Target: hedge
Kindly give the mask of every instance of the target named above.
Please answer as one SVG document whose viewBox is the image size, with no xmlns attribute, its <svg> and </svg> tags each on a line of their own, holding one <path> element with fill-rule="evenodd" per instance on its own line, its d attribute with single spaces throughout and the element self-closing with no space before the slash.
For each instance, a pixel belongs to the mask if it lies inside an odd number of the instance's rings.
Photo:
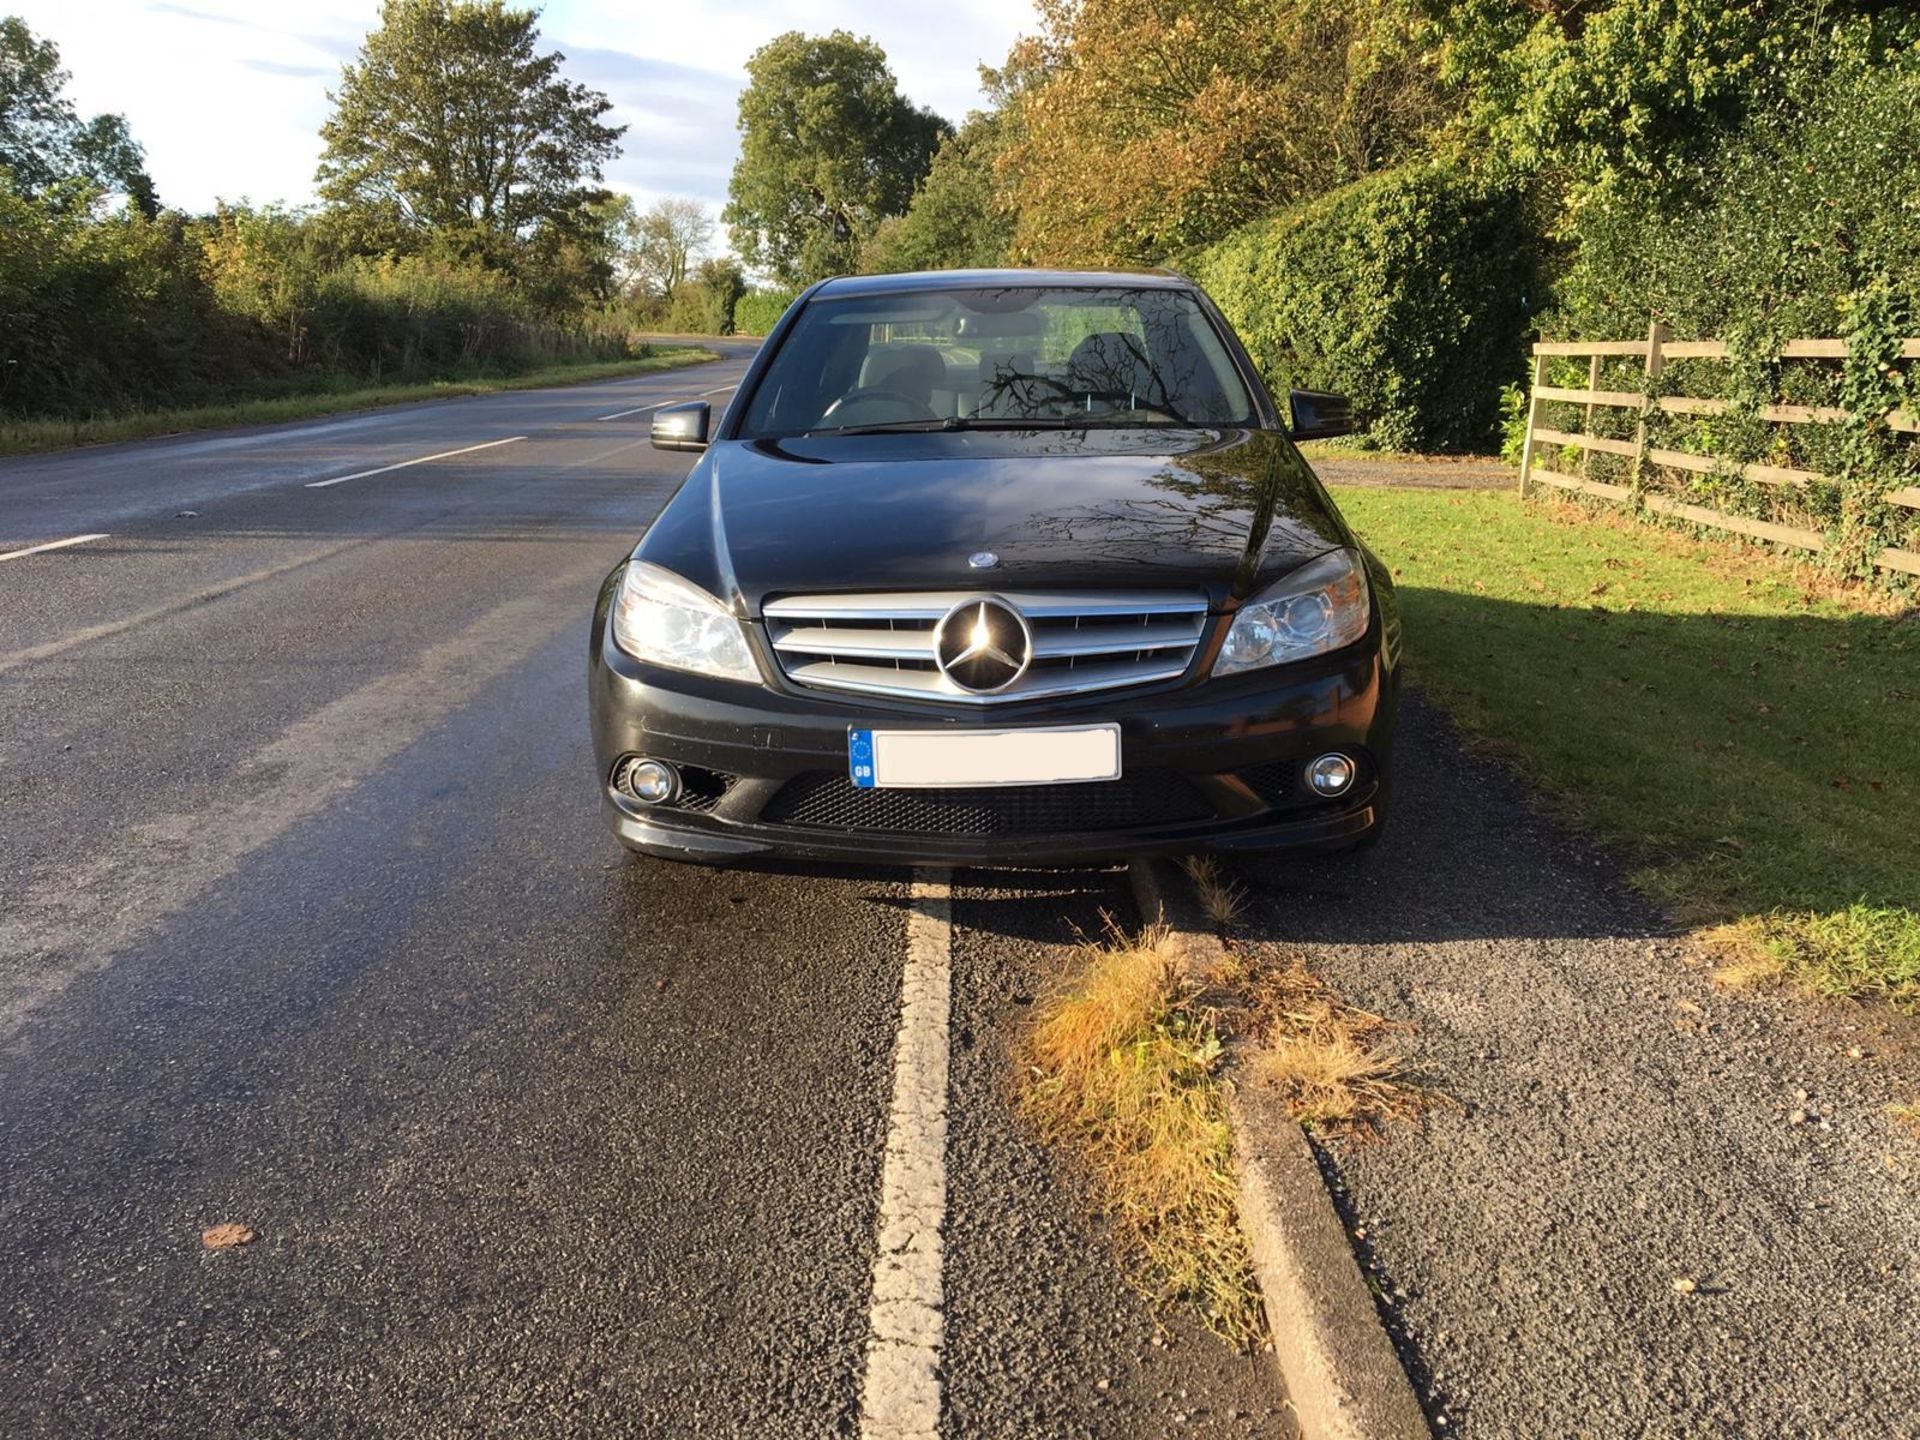
<svg viewBox="0 0 1920 1440">
<path fill-rule="evenodd" d="M 1337 390 L 1350 396 L 1367 439 L 1396 450 L 1477 451 L 1492 447 L 1499 427 L 1501 386 L 1521 379 L 1543 251 L 1522 191 L 1490 185 L 1435 164 L 1425 163 L 1374 175 L 1241 229 L 1189 260 L 1189 267 L 1233 323 L 1277 394 L 1292 386 Z"/>
<path fill-rule="evenodd" d="M 748 292 L 736 302 L 733 314 L 734 333 L 751 336 L 766 336 L 795 299 L 795 292 L 782 289 L 756 289 Z"/>
<path fill-rule="evenodd" d="M 1877 419 L 1896 409 L 1920 415 L 1920 366 L 1901 358 L 1901 341 L 1920 333 L 1920 48 L 1884 54 L 1835 43 L 1776 112 L 1755 116 L 1698 174 L 1679 186 L 1618 185 L 1596 197 L 1579 218 L 1580 251 L 1560 286 L 1560 305 L 1542 327 L 1551 338 L 1639 338 L 1653 319 L 1665 322 L 1674 340 L 1721 339 L 1729 345 L 1729 359 L 1670 361 L 1657 385 L 1660 391 L 1727 401 L 1727 413 L 1713 417 L 1655 414 L 1648 419 L 1649 443 L 1719 461 L 1711 474 L 1670 472 L 1594 457 L 1591 474 L 1739 516 L 1818 531 L 1824 538 L 1821 563 L 1849 574 L 1867 576 L 1880 549 L 1920 547 L 1920 511 L 1887 502 L 1887 494 L 1920 484 L 1920 444 Z M 1783 342 L 1803 337 L 1846 339 L 1852 355 L 1846 363 L 1781 359 Z M 1764 420 L 1761 408 L 1778 403 L 1852 412 L 1855 423 L 1780 425 Z M 1763 486 L 1743 478 L 1742 466 L 1754 462 L 1823 475 L 1832 483 Z M 1637 390 L 1645 383 L 1638 361 L 1607 365 L 1602 388 Z M 1568 407 L 1549 406 L 1550 428 L 1580 423 Z M 1584 386 L 1586 361 L 1551 378 Z M 1615 411 L 1603 419 L 1627 434 L 1638 417 Z"/>
<path fill-rule="evenodd" d="M 151 221 L 135 210 L 100 216 L 95 198 L 83 189 L 32 200 L 11 189 L 0 176 L 0 417 L 81 418 L 124 410 L 179 408 L 358 385 L 520 371 L 564 360 L 623 358 L 631 352 L 627 324 L 616 314 L 579 313 L 558 319 L 531 306 L 509 277 L 476 263 L 413 256 L 322 261 L 301 232 L 309 222 L 288 214 L 228 211 L 198 222 L 166 212 Z"/>
</svg>

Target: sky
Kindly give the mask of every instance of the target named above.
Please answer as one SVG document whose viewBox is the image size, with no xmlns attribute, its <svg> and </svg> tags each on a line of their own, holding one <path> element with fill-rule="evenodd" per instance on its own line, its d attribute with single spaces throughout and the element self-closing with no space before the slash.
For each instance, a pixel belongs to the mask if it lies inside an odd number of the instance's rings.
<svg viewBox="0 0 1920 1440">
<path fill-rule="evenodd" d="M 82 114 L 126 114 L 164 204 L 190 211 L 210 209 L 216 199 L 310 203 L 327 92 L 379 16 L 376 0 L 6 0 L 0 10 L 20 15 L 37 35 L 54 41 L 72 78 L 69 92 Z M 630 127 L 605 179 L 643 205 L 666 195 L 691 196 L 719 210 L 737 149 L 736 103 L 750 53 L 781 32 L 848 30 L 880 43 L 906 96 L 957 122 L 980 103 L 976 65 L 1001 61 L 1017 36 L 1035 29 L 1032 0 L 967 0 L 962 6 L 879 0 L 803 3 L 799 0 L 553 0 L 539 7 L 545 48 L 563 51 L 569 77 L 605 92 L 615 105 L 613 120 Z"/>
</svg>

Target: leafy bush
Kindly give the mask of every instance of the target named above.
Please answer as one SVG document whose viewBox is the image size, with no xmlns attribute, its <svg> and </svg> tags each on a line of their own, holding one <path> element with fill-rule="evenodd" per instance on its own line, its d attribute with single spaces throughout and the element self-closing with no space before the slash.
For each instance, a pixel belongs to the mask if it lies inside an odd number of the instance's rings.
<svg viewBox="0 0 1920 1440">
<path fill-rule="evenodd" d="M 71 418 L 132 409 L 177 408 L 346 385 L 511 373 L 562 360 L 624 358 L 632 353 L 625 324 L 613 317 L 577 313 L 560 320 L 534 306 L 516 281 L 475 261 L 422 255 L 338 258 L 316 233 L 314 222 L 293 212 L 228 210 L 201 222 L 166 213 L 151 221 L 135 210 L 102 215 L 96 193 L 84 185 L 31 199 L 0 185 L 0 415 Z"/>
<path fill-rule="evenodd" d="M 1276 392 L 1293 385 L 1348 393 L 1368 438 L 1385 448 L 1452 451 L 1485 449 L 1500 432 L 1502 385 L 1520 379 L 1541 248 L 1521 191 L 1491 186 L 1439 165 L 1423 164 L 1375 175 L 1241 229 L 1199 255 L 1193 269 L 1239 332 Z"/>
<path fill-rule="evenodd" d="M 1420 0 L 1051 0 L 1037 6 L 1040 34 L 1019 44 L 999 80 L 1014 89 L 1005 152 L 995 171 L 1018 213 L 1015 252 L 1049 264 L 1156 263 L 1169 253 L 1217 242 L 1237 226 L 1417 156 L 1431 127 L 1444 117 L 1446 99 L 1435 82 L 1432 27 Z"/>
<path fill-rule="evenodd" d="M 1498 454 L 1504 463 L 1518 467 L 1523 460 L 1530 408 L 1530 397 L 1527 389 L 1518 383 L 1502 386 L 1500 395 L 1501 417 L 1501 441 Z"/>
<path fill-rule="evenodd" d="M 669 331 L 682 334 L 721 335 L 733 333 L 735 326 L 735 308 L 746 291 L 744 275 L 738 263 L 730 258 L 712 257 L 701 261 L 691 277 L 677 285 L 669 297 L 663 322 Z"/>
<path fill-rule="evenodd" d="M 31 200 L 0 182 L 0 391 L 0 410 L 20 414 L 68 415 L 134 403 L 185 403 L 239 370 L 274 361 L 248 327 L 222 312 L 200 273 L 198 248 L 177 224 L 149 221 L 137 211 L 97 219 L 93 191 L 81 186 Z"/>
<path fill-rule="evenodd" d="M 748 292 L 740 298 L 734 309 L 733 322 L 735 332 L 743 335 L 766 336 L 796 298 L 796 292 L 784 289 L 757 289 Z"/>
</svg>

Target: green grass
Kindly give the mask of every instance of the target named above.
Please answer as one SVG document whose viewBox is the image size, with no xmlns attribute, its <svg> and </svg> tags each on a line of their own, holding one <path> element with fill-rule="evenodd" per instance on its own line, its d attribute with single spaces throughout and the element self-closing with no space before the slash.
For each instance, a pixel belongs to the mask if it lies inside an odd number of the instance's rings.
<svg viewBox="0 0 1920 1440">
<path fill-rule="evenodd" d="M 1424 466 L 1444 466 L 1464 463 L 1487 464 L 1500 463 L 1500 457 L 1492 454 L 1439 455 L 1424 453 L 1398 451 L 1378 446 L 1364 435 L 1338 437 L 1300 442 L 1298 449 L 1310 461 L 1329 459 L 1362 460 L 1381 463 L 1399 463 Z"/>
<path fill-rule="evenodd" d="M 1803 568 L 1716 541 L 1694 541 L 1547 501 L 1523 503 L 1512 493 L 1347 488 L 1336 490 L 1348 519 L 1396 574 L 1405 616 L 1410 679 L 1464 728 L 1515 761 L 1571 817 L 1630 857 L 1636 884 L 1687 923 L 1722 925 L 1715 935 L 1769 969 L 1822 993 L 1882 998 L 1920 1008 L 1920 621 L 1882 597 L 1846 594 Z"/>
<path fill-rule="evenodd" d="M 1737 920 L 1709 937 L 1735 957 L 1725 972 L 1737 980 L 1788 979 L 1819 993 L 1844 996 L 1878 996 L 1909 1010 L 1920 1008 L 1920 932 L 1912 910 L 1854 905 L 1831 913 L 1782 911 Z"/>
<path fill-rule="evenodd" d="M 638 359 L 557 364 L 512 374 L 486 375 L 374 387 L 325 389 L 183 409 L 120 413 L 75 420 L 0 420 L 0 455 L 35 453 L 219 427 L 285 422 L 357 410 L 502 391 L 587 383 L 682 367 L 719 358 L 709 350 L 687 348 L 662 351 Z"/>
</svg>

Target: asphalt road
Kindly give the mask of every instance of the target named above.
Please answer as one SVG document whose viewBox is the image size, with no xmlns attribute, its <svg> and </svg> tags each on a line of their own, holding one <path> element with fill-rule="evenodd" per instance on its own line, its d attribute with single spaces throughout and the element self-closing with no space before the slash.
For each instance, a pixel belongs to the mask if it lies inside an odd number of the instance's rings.
<svg viewBox="0 0 1920 1440">
<path fill-rule="evenodd" d="M 596 586 L 688 465 L 647 448 L 645 406 L 726 387 L 745 363 L 740 349 L 713 366 L 572 389 L 481 397 L 334 420 L 0 462 L 0 556 L 88 534 L 105 537 L 0 561 L 0 1434 L 25 1436 L 841 1435 L 889 1433 L 864 1401 L 905 966 L 937 905 L 951 990 L 944 1097 L 944 1245 L 935 1269 L 943 1433 L 970 1436 L 1290 1434 L 1268 1373 L 1174 1318 L 1163 1331 L 1123 1282 L 1069 1170 L 1033 1144 L 1011 1106 L 1008 1039 L 1080 927 L 1125 904 L 1120 876 L 1094 872 L 1026 884 L 964 875 L 931 903 L 897 874 L 714 872 L 624 861 L 597 818 L 582 682 L 584 626 Z M 242 1248 L 203 1249 L 202 1229 L 231 1221 L 257 1234 Z"/>
</svg>

